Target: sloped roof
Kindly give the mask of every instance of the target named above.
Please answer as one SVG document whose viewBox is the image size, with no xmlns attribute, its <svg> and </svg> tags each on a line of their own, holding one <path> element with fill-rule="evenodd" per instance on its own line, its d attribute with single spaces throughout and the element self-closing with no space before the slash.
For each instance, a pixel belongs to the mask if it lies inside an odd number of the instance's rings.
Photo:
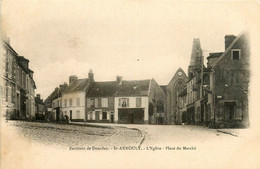
<svg viewBox="0 0 260 169">
<path fill-rule="evenodd" d="M 210 53 L 208 57 L 206 58 L 216 58 L 220 57 L 223 53 L 224 52 L 218 52 L 214 53 Z"/>
<path fill-rule="evenodd" d="M 149 80 L 144 80 L 126 81 L 122 81 L 122 84 L 120 85 L 118 85 L 117 91 L 115 95 L 118 96 L 148 96 L 148 94 L 150 83 L 151 80 L 147 79 Z"/>
<path fill-rule="evenodd" d="M 89 84 L 89 79 L 85 78 L 84 79 L 80 79 L 76 80 L 69 85 L 69 86 L 64 89 L 63 93 L 66 93 L 80 91 L 84 91 Z"/>
<path fill-rule="evenodd" d="M 185 82 L 189 79 L 188 78 L 186 74 L 181 67 L 175 72 L 175 73 L 171 80 L 170 81 L 167 86 L 171 85 L 170 84 L 175 82 L 178 78 L 182 78 Z M 179 77 L 178 72 L 182 72 L 182 75 L 180 76 Z"/>
<path fill-rule="evenodd" d="M 166 93 L 166 86 L 168 85 L 160 85 L 160 87 L 164 93 L 165 95 Z"/>
<path fill-rule="evenodd" d="M 245 32 L 241 32 L 239 35 L 239 36 L 236 37 L 228 47 L 225 51 L 223 54 L 222 52 L 222 54 L 216 61 L 212 63 L 212 67 L 215 67 L 220 60 L 229 52 L 234 45 L 240 38 Z"/>
<path fill-rule="evenodd" d="M 116 92 L 117 88 L 117 82 L 115 81 L 112 81 L 108 82 L 94 82 L 90 87 L 88 92 L 87 93 L 87 97 L 105 97 L 114 96 Z"/>
</svg>

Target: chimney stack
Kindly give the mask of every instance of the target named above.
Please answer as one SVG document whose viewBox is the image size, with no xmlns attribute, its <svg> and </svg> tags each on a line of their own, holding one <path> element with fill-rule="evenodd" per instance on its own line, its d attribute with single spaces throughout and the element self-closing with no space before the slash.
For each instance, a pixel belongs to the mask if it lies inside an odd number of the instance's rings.
<svg viewBox="0 0 260 169">
<path fill-rule="evenodd" d="M 92 69 L 90 69 L 88 75 L 88 76 L 90 83 L 93 83 L 94 81 L 94 74 Z"/>
<path fill-rule="evenodd" d="M 226 50 L 236 37 L 237 36 L 231 35 L 226 35 L 225 38 L 225 50 Z"/>
<path fill-rule="evenodd" d="M 75 75 L 71 75 L 69 78 L 69 84 L 70 84 L 76 80 L 78 80 L 78 77 Z"/>
<path fill-rule="evenodd" d="M 118 85 L 121 85 L 122 83 L 122 78 L 124 77 L 120 76 L 117 76 L 116 79 Z"/>
<path fill-rule="evenodd" d="M 42 95 L 38 94 L 35 96 L 39 99 L 42 97 L 40 96 Z"/>
</svg>

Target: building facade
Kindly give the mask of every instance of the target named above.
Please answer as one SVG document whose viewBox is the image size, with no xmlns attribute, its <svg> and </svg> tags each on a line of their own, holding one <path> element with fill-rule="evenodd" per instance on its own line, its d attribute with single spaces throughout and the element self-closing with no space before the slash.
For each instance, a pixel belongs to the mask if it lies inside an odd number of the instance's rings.
<svg viewBox="0 0 260 169">
<path fill-rule="evenodd" d="M 29 67 L 29 60 L 23 57 L 24 56 L 19 56 L 11 46 L 8 38 L 3 38 L 1 46 L 1 68 L 2 66 L 1 75 L 1 90 L 2 100 L 1 106 L 2 112 L 6 112 L 5 116 L 6 115 L 8 119 L 31 119 L 35 118 L 35 91 L 36 87 L 35 83 L 33 79 L 33 71 Z"/>
<path fill-rule="evenodd" d="M 248 94 L 248 90 L 250 78 L 249 66 L 250 56 L 249 40 L 248 33 L 242 32 L 239 36 L 229 35 L 225 35 L 225 50 L 215 61 L 211 61 L 212 58 L 208 58 L 208 67 L 212 70 L 210 74 L 210 86 L 211 96 L 208 102 L 212 110 L 210 118 L 212 122 L 211 125 L 218 128 L 229 127 L 249 127 Z"/>
<path fill-rule="evenodd" d="M 199 41 L 198 39 L 194 39 L 190 65 L 189 68 L 189 78 L 186 84 L 186 92 L 184 91 L 178 95 L 178 104 L 184 113 L 182 115 L 183 117 L 182 122 L 185 118 L 185 123 L 190 124 L 204 125 L 215 128 L 249 127 L 248 100 L 248 87 L 250 78 L 249 69 L 249 62 L 250 52 L 248 40 L 248 35 L 246 32 L 242 32 L 239 36 L 229 35 L 225 36 L 225 52 L 210 53 L 207 58 L 208 60 L 207 67 L 204 66 L 202 52 Z"/>
<path fill-rule="evenodd" d="M 96 82 L 92 83 L 86 96 L 86 106 L 87 104 L 86 118 L 88 122 L 94 122 L 113 123 L 114 121 L 114 99 L 117 87 L 117 83 L 116 81 L 112 81 L 110 82 Z"/>
<path fill-rule="evenodd" d="M 129 81 L 124 81 L 121 79 L 118 80 L 118 88 L 115 97 L 115 123 L 122 123 L 145 124 L 163 124 L 165 120 L 165 112 L 166 98 L 165 94 L 161 88 L 154 79 L 147 80 Z"/>
<path fill-rule="evenodd" d="M 182 68 L 179 68 L 176 72 L 173 77 L 169 83 L 166 87 L 167 104 L 166 110 L 166 114 L 167 120 L 166 124 L 180 124 L 181 122 L 179 108 L 177 102 L 178 104 L 178 94 L 180 94 L 186 86 L 186 82 L 188 79 L 185 73 Z"/>
<path fill-rule="evenodd" d="M 156 81 L 152 79 L 148 80 L 144 80 L 126 81 L 121 79 L 123 78 L 118 75 L 116 81 L 108 82 L 94 82 L 90 87 L 86 97 L 87 103 L 87 112 L 86 117 L 87 121 L 94 122 L 108 122 L 112 123 L 135 124 L 163 124 L 165 116 L 165 111 L 166 97 L 164 93 Z"/>
<path fill-rule="evenodd" d="M 59 102 L 60 102 L 60 107 L 61 107 L 60 111 L 60 115 L 63 116 L 68 116 L 68 118 L 72 121 L 86 121 L 86 95 L 89 89 L 90 84 L 94 83 L 94 75 L 92 71 L 93 70 L 89 70 L 88 78 L 80 79 L 78 79 L 77 76 L 70 76 L 69 80 L 70 84 L 62 91 L 62 95 Z"/>
</svg>

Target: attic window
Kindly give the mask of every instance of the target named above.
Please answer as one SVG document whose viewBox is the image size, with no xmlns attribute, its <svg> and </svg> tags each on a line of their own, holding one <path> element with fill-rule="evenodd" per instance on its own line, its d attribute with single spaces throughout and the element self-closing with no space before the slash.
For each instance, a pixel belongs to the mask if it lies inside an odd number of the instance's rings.
<svg viewBox="0 0 260 169">
<path fill-rule="evenodd" d="M 240 52 L 241 54 L 240 49 L 233 49 L 231 52 L 231 56 L 232 60 L 239 60 L 240 58 Z"/>
</svg>

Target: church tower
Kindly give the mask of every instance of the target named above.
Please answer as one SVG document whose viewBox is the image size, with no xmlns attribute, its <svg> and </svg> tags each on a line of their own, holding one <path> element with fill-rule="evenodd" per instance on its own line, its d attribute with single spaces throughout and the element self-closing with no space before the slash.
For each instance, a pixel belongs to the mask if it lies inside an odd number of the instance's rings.
<svg viewBox="0 0 260 169">
<path fill-rule="evenodd" d="M 193 39 L 193 43 L 191 56 L 190 63 L 188 70 L 188 76 L 190 77 L 194 76 L 196 71 L 201 69 L 203 67 L 204 63 L 203 54 L 202 56 L 202 51 L 200 43 L 200 40 L 198 38 L 194 38 L 196 39 Z"/>
</svg>

